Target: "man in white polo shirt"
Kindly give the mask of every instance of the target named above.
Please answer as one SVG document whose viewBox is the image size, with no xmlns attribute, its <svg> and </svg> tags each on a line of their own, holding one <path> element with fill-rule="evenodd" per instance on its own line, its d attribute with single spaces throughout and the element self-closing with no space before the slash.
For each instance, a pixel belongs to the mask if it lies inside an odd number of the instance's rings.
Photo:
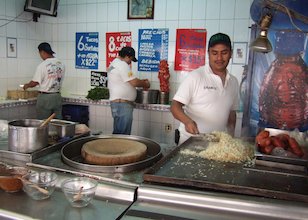
<svg viewBox="0 0 308 220">
<path fill-rule="evenodd" d="M 110 96 L 111 106 L 111 110 L 112 116 L 114 120 L 113 127 L 113 134 L 126 134 L 130 136 L 133 117 L 134 102 L 136 98 L 137 92 L 135 87 L 142 87 L 146 89 L 150 87 L 150 83 L 148 79 L 138 79 L 133 73 L 130 66 L 131 62 L 137 62 L 135 55 L 135 50 L 131 47 L 123 47 L 119 52 L 119 56 L 112 61 L 108 69 L 108 85 Z"/>
<path fill-rule="evenodd" d="M 237 79 L 227 71 L 227 67 L 232 54 L 231 42 L 228 35 L 221 33 L 217 33 L 210 38 L 208 47 L 209 65 L 201 67 L 191 72 L 187 78 L 183 81 L 175 95 L 172 102 L 171 111 L 174 117 L 181 122 L 179 128 L 180 135 L 179 144 L 182 143 L 192 136 L 201 133 L 208 133 L 214 131 L 226 131 L 233 136 L 234 134 L 236 119 L 236 110 L 238 107 L 238 99 L 239 85 Z"/>
<path fill-rule="evenodd" d="M 53 56 L 54 52 L 51 48 L 50 44 L 46 42 L 42 42 L 38 47 L 39 52 L 40 56 L 43 60 L 37 67 L 34 75 L 32 80 L 28 83 L 23 86 L 24 90 L 30 88 L 35 87 L 39 85 L 39 93 L 36 106 L 37 114 L 37 119 L 45 119 L 49 117 L 52 113 L 56 114 L 55 118 L 62 119 L 62 98 L 60 92 L 65 73 L 65 65 L 57 58 Z"/>
</svg>

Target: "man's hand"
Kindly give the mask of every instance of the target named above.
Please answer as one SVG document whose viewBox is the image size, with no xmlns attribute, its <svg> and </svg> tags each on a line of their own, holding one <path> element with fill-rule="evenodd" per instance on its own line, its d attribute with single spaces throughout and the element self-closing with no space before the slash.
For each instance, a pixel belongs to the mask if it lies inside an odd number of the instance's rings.
<svg viewBox="0 0 308 220">
<path fill-rule="evenodd" d="M 148 79 L 141 79 L 135 78 L 129 81 L 128 82 L 134 87 L 144 87 L 142 88 L 146 89 L 150 87 L 150 83 Z"/>
<path fill-rule="evenodd" d="M 28 84 L 24 84 L 23 89 L 24 90 L 28 89 L 29 88 Z"/>
<path fill-rule="evenodd" d="M 23 89 L 25 90 L 29 88 L 32 88 L 38 85 L 39 85 L 39 83 L 35 81 L 31 81 L 28 83 L 24 84 Z"/>
<path fill-rule="evenodd" d="M 184 104 L 175 100 L 173 100 L 171 106 L 171 112 L 175 118 L 176 119 L 183 123 L 185 126 L 185 130 L 189 133 L 194 134 L 199 134 L 199 131 L 196 122 L 191 119 L 188 115 L 186 115 L 183 109 Z"/>
<path fill-rule="evenodd" d="M 150 83 L 148 79 L 143 79 L 144 84 L 143 88 L 144 86 L 144 89 L 146 89 L 150 87 Z"/>
<path fill-rule="evenodd" d="M 196 122 L 192 120 L 187 121 L 189 122 L 184 123 L 186 131 L 189 133 L 194 134 L 194 135 L 199 134 L 199 132 Z"/>
</svg>

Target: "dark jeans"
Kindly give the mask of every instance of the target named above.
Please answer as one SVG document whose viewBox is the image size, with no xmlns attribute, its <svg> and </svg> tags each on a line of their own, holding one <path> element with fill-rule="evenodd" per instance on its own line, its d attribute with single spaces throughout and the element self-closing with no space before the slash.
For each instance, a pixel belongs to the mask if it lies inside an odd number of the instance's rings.
<svg viewBox="0 0 308 220">
<path fill-rule="evenodd" d="M 111 101 L 111 110 L 112 116 L 114 120 L 113 127 L 113 134 L 125 134 L 129 135 L 131 134 L 131 130 L 133 117 L 133 111 L 134 107 L 132 104 L 128 103 L 112 103 Z"/>
</svg>

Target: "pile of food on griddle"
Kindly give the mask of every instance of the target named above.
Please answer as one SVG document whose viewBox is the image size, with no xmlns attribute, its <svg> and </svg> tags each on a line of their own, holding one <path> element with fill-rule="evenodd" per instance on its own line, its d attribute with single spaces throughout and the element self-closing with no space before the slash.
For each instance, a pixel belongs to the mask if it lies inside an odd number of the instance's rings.
<svg viewBox="0 0 308 220">
<path fill-rule="evenodd" d="M 204 139 L 206 141 L 206 145 L 202 146 L 203 145 L 194 146 L 193 148 L 180 150 L 180 153 L 185 155 L 196 156 L 206 159 L 222 162 L 241 163 L 249 162 L 253 161 L 255 148 L 253 144 L 238 138 L 234 138 L 225 132 L 220 132 L 216 131 L 208 134 L 205 134 Z"/>
<path fill-rule="evenodd" d="M 259 132 L 256 137 L 256 144 L 259 152 L 268 155 L 278 156 L 291 158 L 295 158 L 308 159 L 308 142 L 305 137 L 301 133 L 297 131 L 289 132 L 281 130 L 270 129 L 266 130 L 266 129 Z"/>
</svg>

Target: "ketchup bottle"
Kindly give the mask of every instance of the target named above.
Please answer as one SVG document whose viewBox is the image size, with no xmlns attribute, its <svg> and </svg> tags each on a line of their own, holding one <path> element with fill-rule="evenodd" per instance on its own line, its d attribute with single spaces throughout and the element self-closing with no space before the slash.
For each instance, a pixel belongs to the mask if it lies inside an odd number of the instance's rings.
<svg viewBox="0 0 308 220">
<path fill-rule="evenodd" d="M 265 74 L 260 90 L 259 101 L 260 123 L 267 127 L 272 127 L 280 129 L 291 130 L 297 128 L 301 130 L 308 130 L 308 75 L 307 66 L 301 56 L 301 52 L 304 50 L 305 40 L 305 33 L 286 31 L 280 31 L 276 33 L 276 42 L 274 51 L 276 56 L 276 58 L 271 64 L 268 70 Z"/>
</svg>

